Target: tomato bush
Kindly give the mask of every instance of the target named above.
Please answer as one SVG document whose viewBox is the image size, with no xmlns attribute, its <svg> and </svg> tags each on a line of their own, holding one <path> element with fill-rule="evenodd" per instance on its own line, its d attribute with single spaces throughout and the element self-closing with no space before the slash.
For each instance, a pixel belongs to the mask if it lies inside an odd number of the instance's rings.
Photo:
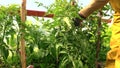
<svg viewBox="0 0 120 68">
<path fill-rule="evenodd" d="M 0 62 L 0 67 L 4 68 L 8 67 L 12 67 L 12 64 L 14 67 L 14 64 L 17 68 L 17 66 L 20 62 L 19 56 L 18 52 L 19 54 L 19 38 L 20 36 L 19 31 L 20 33 L 19 28 L 20 19 L 19 14 L 19 6 L 17 5 L 11 5 L 7 6 L 0 6 L 0 42 L 1 40 L 0 47 L 0 58 L 1 64 Z"/>
<path fill-rule="evenodd" d="M 26 44 L 26 55 L 27 65 L 34 65 L 35 68 L 95 68 L 95 62 L 96 56 L 95 58 L 97 44 L 96 43 L 98 39 L 98 35 L 97 32 L 101 30 L 101 35 L 100 39 L 101 49 L 98 60 L 104 63 L 106 57 L 106 53 L 109 49 L 109 42 L 111 33 L 109 29 L 107 24 L 103 22 L 101 22 L 102 26 L 98 30 L 98 17 L 97 15 L 98 11 L 97 11 L 90 15 L 87 19 L 82 22 L 82 26 L 78 27 L 74 26 L 73 18 L 78 17 L 78 12 L 82 7 L 77 4 L 73 6 L 71 5 L 71 1 L 63 0 L 56 0 L 55 3 L 54 3 L 49 6 L 45 6 L 48 10 L 47 14 L 54 14 L 54 17 L 51 19 L 42 18 L 34 17 L 36 20 L 36 22 L 26 21 L 25 23 L 21 23 L 19 13 L 19 6 L 15 5 L 12 5 L 7 7 L 1 6 L 0 9 L 0 21 L 1 19 L 0 28 L 0 42 L 1 40 L 0 47 L 0 67 L 7 67 L 14 68 L 12 67 L 20 68 L 21 66 L 20 61 L 19 44 L 21 32 L 24 32 L 25 36 L 24 37 Z M 108 5 L 103 8 L 103 12 L 109 11 L 107 10 L 110 9 L 109 5 Z M 24 26 L 24 30 L 20 30 L 20 26 Z M 44 6 L 40 4 L 42 3 L 37 2 L 39 6 Z M 102 15 L 106 16 L 108 15 L 104 14 Z"/>
</svg>

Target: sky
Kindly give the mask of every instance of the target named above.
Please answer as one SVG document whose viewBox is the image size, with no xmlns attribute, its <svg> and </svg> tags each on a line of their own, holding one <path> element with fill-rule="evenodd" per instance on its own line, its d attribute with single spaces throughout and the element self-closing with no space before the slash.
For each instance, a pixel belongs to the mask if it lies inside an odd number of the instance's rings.
<svg viewBox="0 0 120 68">
<path fill-rule="evenodd" d="M 26 5 L 26 9 L 29 10 L 35 10 L 42 11 L 46 11 L 48 10 L 43 7 L 37 7 L 39 6 L 35 3 L 36 1 L 39 2 L 43 3 L 45 6 L 49 6 L 50 4 L 54 3 L 55 0 L 25 0 L 27 1 Z M 21 5 L 22 1 L 23 0 L 0 0 L 0 5 L 4 5 L 7 6 L 11 4 L 17 4 Z M 79 5 L 80 4 L 84 4 L 82 5 L 85 6 L 89 3 L 90 0 L 78 0 Z M 27 16 L 27 20 L 29 20 L 33 22 L 35 22 L 35 19 L 32 17 L 31 16 Z"/>
<path fill-rule="evenodd" d="M 46 9 L 42 7 L 38 7 L 36 3 L 34 2 L 36 1 L 40 2 L 47 6 L 53 3 L 55 0 L 27 0 L 27 4 L 26 8 L 30 10 L 34 10 L 47 11 Z M 22 0 L 0 0 L 0 5 L 4 5 L 17 4 L 21 4 Z M 90 0 L 78 0 L 79 4 L 81 4 L 82 2 L 83 6 L 84 6 L 88 4 Z"/>
</svg>

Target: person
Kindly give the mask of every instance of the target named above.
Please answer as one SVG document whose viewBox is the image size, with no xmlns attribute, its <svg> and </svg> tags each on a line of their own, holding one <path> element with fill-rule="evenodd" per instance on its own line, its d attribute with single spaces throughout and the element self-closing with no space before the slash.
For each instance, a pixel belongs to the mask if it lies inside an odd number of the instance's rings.
<svg viewBox="0 0 120 68">
<path fill-rule="evenodd" d="M 111 6 L 114 11 L 113 18 L 112 30 L 112 34 L 110 42 L 110 46 L 111 50 L 107 53 L 106 62 L 105 68 L 120 68 L 120 0 L 91 0 L 91 2 L 85 7 L 79 11 L 79 15 L 80 17 L 85 19 L 91 14 L 95 11 L 101 8 L 109 2 Z M 80 23 L 81 21 L 77 19 L 74 20 L 75 25 L 78 25 L 76 26 L 80 25 Z"/>
</svg>

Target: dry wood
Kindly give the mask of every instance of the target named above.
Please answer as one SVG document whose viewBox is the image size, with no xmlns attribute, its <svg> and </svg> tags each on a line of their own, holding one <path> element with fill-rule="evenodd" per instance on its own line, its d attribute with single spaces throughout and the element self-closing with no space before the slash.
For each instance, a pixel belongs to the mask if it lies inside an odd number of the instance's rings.
<svg viewBox="0 0 120 68">
<path fill-rule="evenodd" d="M 25 46 L 24 33 L 22 31 L 21 35 L 20 46 L 21 56 L 21 60 L 22 68 L 26 68 L 26 61 L 25 50 Z M 26 20 L 26 0 L 22 0 L 21 11 L 21 21 L 24 23 Z M 21 26 L 20 28 L 23 29 L 25 28 Z"/>
</svg>

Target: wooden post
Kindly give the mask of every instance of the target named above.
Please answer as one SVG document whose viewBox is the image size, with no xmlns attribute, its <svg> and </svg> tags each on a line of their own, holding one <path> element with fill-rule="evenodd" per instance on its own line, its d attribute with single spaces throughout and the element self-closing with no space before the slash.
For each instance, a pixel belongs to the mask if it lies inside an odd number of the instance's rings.
<svg viewBox="0 0 120 68">
<path fill-rule="evenodd" d="M 76 1 L 74 0 L 72 0 L 71 3 L 72 7 L 73 6 L 76 4 Z"/>
<path fill-rule="evenodd" d="M 96 66 L 95 68 L 101 68 L 101 67 L 98 61 L 100 49 L 101 49 L 101 38 L 100 40 L 101 32 L 101 25 L 102 27 L 101 22 L 102 16 L 102 12 L 103 11 L 99 10 L 98 15 L 98 26 L 97 31 L 98 29 L 97 34 L 98 38 L 97 36 L 96 47 L 96 58 L 95 62 Z"/>
<path fill-rule="evenodd" d="M 21 62 L 22 68 L 26 68 L 26 58 L 25 53 L 26 55 L 25 50 L 25 46 L 24 33 L 22 31 L 21 35 L 20 44 L 21 58 Z M 21 11 L 21 20 L 23 24 L 26 20 L 26 0 L 22 0 Z M 19 28 L 24 29 L 24 27 L 22 26 Z"/>
</svg>

